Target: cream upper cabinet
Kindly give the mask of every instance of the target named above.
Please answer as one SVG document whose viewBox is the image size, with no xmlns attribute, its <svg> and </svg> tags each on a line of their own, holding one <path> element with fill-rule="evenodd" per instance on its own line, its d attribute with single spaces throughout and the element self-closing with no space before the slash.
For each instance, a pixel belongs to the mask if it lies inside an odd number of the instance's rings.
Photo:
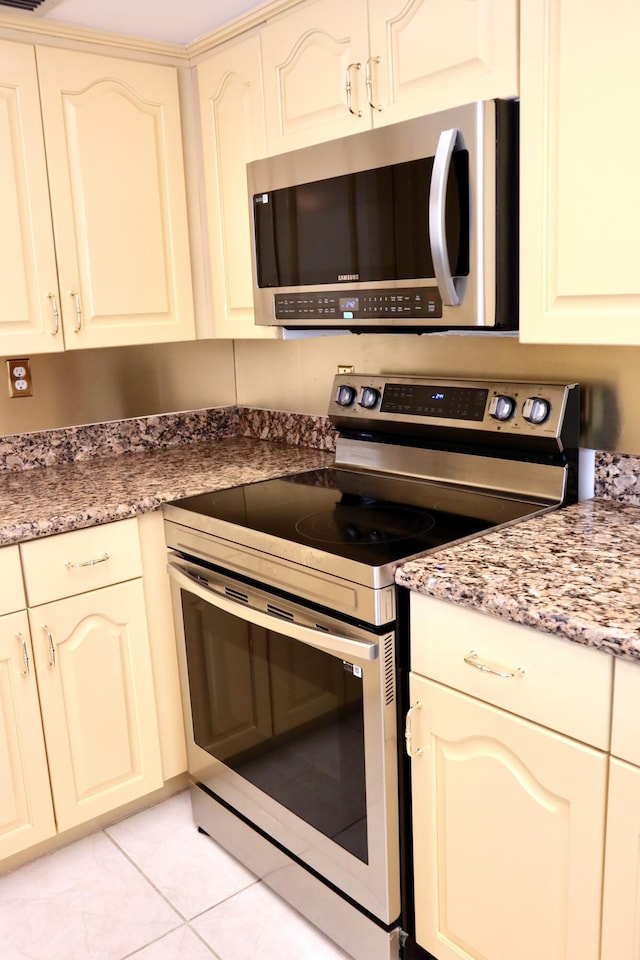
<svg viewBox="0 0 640 960">
<path fill-rule="evenodd" d="M 369 0 L 370 57 L 368 64 L 373 121 L 375 125 L 391 123 L 478 100 L 517 96 L 519 87 L 518 68 L 518 0 L 373 0 Z"/>
<path fill-rule="evenodd" d="M 428 597 L 411 594 L 411 644 L 410 709 L 406 729 L 411 754 L 416 920 L 416 940 L 440 960 L 486 957 L 495 960 L 533 960 L 551 956 L 569 960 L 599 960 L 600 919 L 613 667 L 613 657 L 510 623 Z"/>
<path fill-rule="evenodd" d="M 0 312 L 0 355 L 61 351 L 65 345 L 56 315 L 59 311 L 59 294 L 34 48 L 28 45 L 0 40 L 0 226 L 0 288 L 2 292 L 2 308 Z"/>
<path fill-rule="evenodd" d="M 515 96 L 518 92 L 517 0 L 349 0 L 315 0 L 268 24 L 262 33 L 268 150 L 272 154 L 480 99 Z"/>
<path fill-rule="evenodd" d="M 54 835 L 56 831 L 49 781 L 46 752 L 41 720 L 35 669 L 27 616 L 24 611 L 0 617 L 0 861 Z"/>
<path fill-rule="evenodd" d="M 364 99 L 364 84 L 361 80 L 368 53 L 367 0 L 319 0 L 307 3 L 267 25 L 261 32 L 268 155 L 270 155 L 361 131 L 371 126 L 370 112 Z"/>
<path fill-rule="evenodd" d="M 59 280 L 59 308 L 66 349 L 136 344 L 194 338 L 193 299 L 177 79 L 175 68 L 47 47 L 37 47 L 36 53 Z"/>
<path fill-rule="evenodd" d="M 640 7 L 635 0 L 614 0 L 586 5 L 580 0 L 521 0 L 521 215 L 520 320 L 522 342 L 592 344 L 640 344 L 640 274 L 637 267 L 637 226 L 640 221 L 640 188 L 637 169 L 640 129 L 635 121 L 640 74 L 637 38 L 640 31 Z"/>
<path fill-rule="evenodd" d="M 254 325 L 250 218 L 245 164 L 266 154 L 266 141 L 262 84 L 260 38 L 256 35 L 217 52 L 197 67 L 208 232 L 209 280 L 213 319 L 212 336 L 220 338 L 273 338 L 279 336 L 275 328 Z"/>
</svg>

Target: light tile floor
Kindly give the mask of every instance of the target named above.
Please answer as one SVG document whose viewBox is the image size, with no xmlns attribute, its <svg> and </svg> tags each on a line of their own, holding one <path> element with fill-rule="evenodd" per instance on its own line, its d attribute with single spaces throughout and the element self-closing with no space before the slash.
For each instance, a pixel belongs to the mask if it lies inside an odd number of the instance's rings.
<svg viewBox="0 0 640 960">
<path fill-rule="evenodd" d="M 0 957 L 5 960 L 212 960 L 349 960 L 347 956 L 210 839 L 197 832 L 192 820 L 189 796 L 186 791 L 151 808 L 0 877 Z"/>
</svg>

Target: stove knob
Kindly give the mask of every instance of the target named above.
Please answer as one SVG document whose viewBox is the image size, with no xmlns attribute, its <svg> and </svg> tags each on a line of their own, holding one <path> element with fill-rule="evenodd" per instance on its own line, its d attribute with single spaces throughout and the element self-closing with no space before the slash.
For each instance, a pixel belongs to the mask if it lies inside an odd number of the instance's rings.
<svg viewBox="0 0 640 960">
<path fill-rule="evenodd" d="M 538 425 L 544 423 L 548 418 L 551 412 L 551 405 L 549 401 L 545 399 L 537 397 L 530 397 L 525 400 L 523 407 L 523 413 L 524 419 L 533 424 Z"/>
<path fill-rule="evenodd" d="M 499 421 L 505 421 L 509 420 L 515 411 L 516 405 L 514 398 L 506 395 L 497 395 L 492 398 L 489 407 L 489 413 L 491 417 Z"/>
<path fill-rule="evenodd" d="M 352 405 L 356 396 L 356 390 L 354 387 L 347 385 L 340 385 L 337 395 L 336 400 L 339 406 L 347 407 Z"/>
<path fill-rule="evenodd" d="M 366 385 L 362 390 L 361 396 L 359 402 L 360 406 L 366 409 L 373 409 L 377 404 L 380 398 L 380 391 L 377 389 Z"/>
</svg>

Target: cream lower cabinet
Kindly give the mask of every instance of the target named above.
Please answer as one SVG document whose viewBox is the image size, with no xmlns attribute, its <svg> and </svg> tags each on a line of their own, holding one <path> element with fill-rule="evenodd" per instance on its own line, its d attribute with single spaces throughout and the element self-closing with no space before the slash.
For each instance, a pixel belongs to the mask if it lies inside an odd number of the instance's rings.
<svg viewBox="0 0 640 960">
<path fill-rule="evenodd" d="M 20 551 L 28 605 L 28 612 L 53 801 L 58 831 L 63 831 L 158 789 L 163 781 L 156 708 L 137 524 L 133 519 L 22 543 Z"/>
<path fill-rule="evenodd" d="M 177 75 L 175 68 L 73 51 L 0 41 L 0 157 L 2 164 L 0 239 L 0 276 L 3 292 L 0 346 L 1 354 L 150 343 L 195 338 L 195 327 Z"/>
<path fill-rule="evenodd" d="M 141 581 L 131 581 L 41 606 L 29 611 L 36 669 L 56 818 L 60 832 L 162 787 L 162 774 L 151 667 Z"/>
<path fill-rule="evenodd" d="M 267 25 L 261 33 L 268 150 L 272 154 L 433 112 L 480 99 L 518 95 L 518 5 L 516 0 L 365 0 L 318 0 L 303 4 Z"/>
<path fill-rule="evenodd" d="M 275 338 L 279 336 L 277 328 L 254 325 L 254 321 L 250 215 L 247 191 L 246 164 L 266 154 L 266 140 L 262 83 L 260 37 L 256 35 L 226 47 L 198 65 L 197 70 L 206 197 L 210 291 L 213 320 L 212 335 L 218 338 Z"/>
<path fill-rule="evenodd" d="M 613 658 L 532 630 L 429 598 L 412 595 L 412 671 L 410 679 L 411 711 L 407 721 L 411 760 L 416 920 L 416 940 L 439 960 L 540 960 L 599 960 L 600 926 Z M 596 746 L 579 741 L 579 730 Z"/>
<path fill-rule="evenodd" d="M 602 960 L 636 960 L 640 955 L 640 736 L 640 667 L 636 664 L 620 660 L 615 665 L 614 707 L 613 712 L 606 843 L 603 915 Z"/>
<path fill-rule="evenodd" d="M 55 834 L 56 828 L 51 797 L 34 662 L 27 615 L 24 609 L 25 601 L 18 546 L 0 548 L 0 860 L 16 853 Z"/>
<path fill-rule="evenodd" d="M 610 767 L 603 910 L 602 952 L 601 960 L 636 960 L 640 955 L 640 768 L 613 758 Z"/>
<path fill-rule="evenodd" d="M 411 703 L 422 702 L 423 708 L 414 712 L 413 737 L 416 747 L 424 752 L 412 761 L 416 924 L 416 940 L 440 960 L 483 957 L 489 960 L 539 960 L 540 956 L 575 960 L 597 960 L 599 953 L 599 924 L 607 766 L 607 755 L 423 678 L 411 676 Z"/>
<path fill-rule="evenodd" d="M 635 0 L 614 0 L 586 5 L 582 0 L 521 0 L 521 179 L 526 188 L 521 191 L 520 270 L 520 338 L 523 342 L 583 344 L 640 344 L 640 274 L 637 268 L 637 226 L 640 219 L 640 190 L 637 173 L 640 127 L 629 119 L 636 115 L 640 70 L 637 41 L 640 30 L 640 7 Z"/>
<path fill-rule="evenodd" d="M 0 861 L 54 835 L 56 831 L 35 670 L 27 614 L 22 612 L 0 616 Z"/>
</svg>

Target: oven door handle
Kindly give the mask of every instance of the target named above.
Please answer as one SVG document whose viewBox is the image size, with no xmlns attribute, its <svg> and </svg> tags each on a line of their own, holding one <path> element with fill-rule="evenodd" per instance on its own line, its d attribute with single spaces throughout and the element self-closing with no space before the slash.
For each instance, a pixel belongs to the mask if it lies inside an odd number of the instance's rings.
<svg viewBox="0 0 640 960">
<path fill-rule="evenodd" d="M 379 642 L 354 639 L 300 625 L 272 614 L 265 613 L 254 608 L 221 596 L 204 585 L 196 578 L 188 574 L 179 566 L 170 562 L 167 567 L 169 575 L 179 586 L 221 610 L 265 629 L 284 633 L 291 638 L 338 656 L 372 661 L 378 658 L 379 651 Z"/>
</svg>

